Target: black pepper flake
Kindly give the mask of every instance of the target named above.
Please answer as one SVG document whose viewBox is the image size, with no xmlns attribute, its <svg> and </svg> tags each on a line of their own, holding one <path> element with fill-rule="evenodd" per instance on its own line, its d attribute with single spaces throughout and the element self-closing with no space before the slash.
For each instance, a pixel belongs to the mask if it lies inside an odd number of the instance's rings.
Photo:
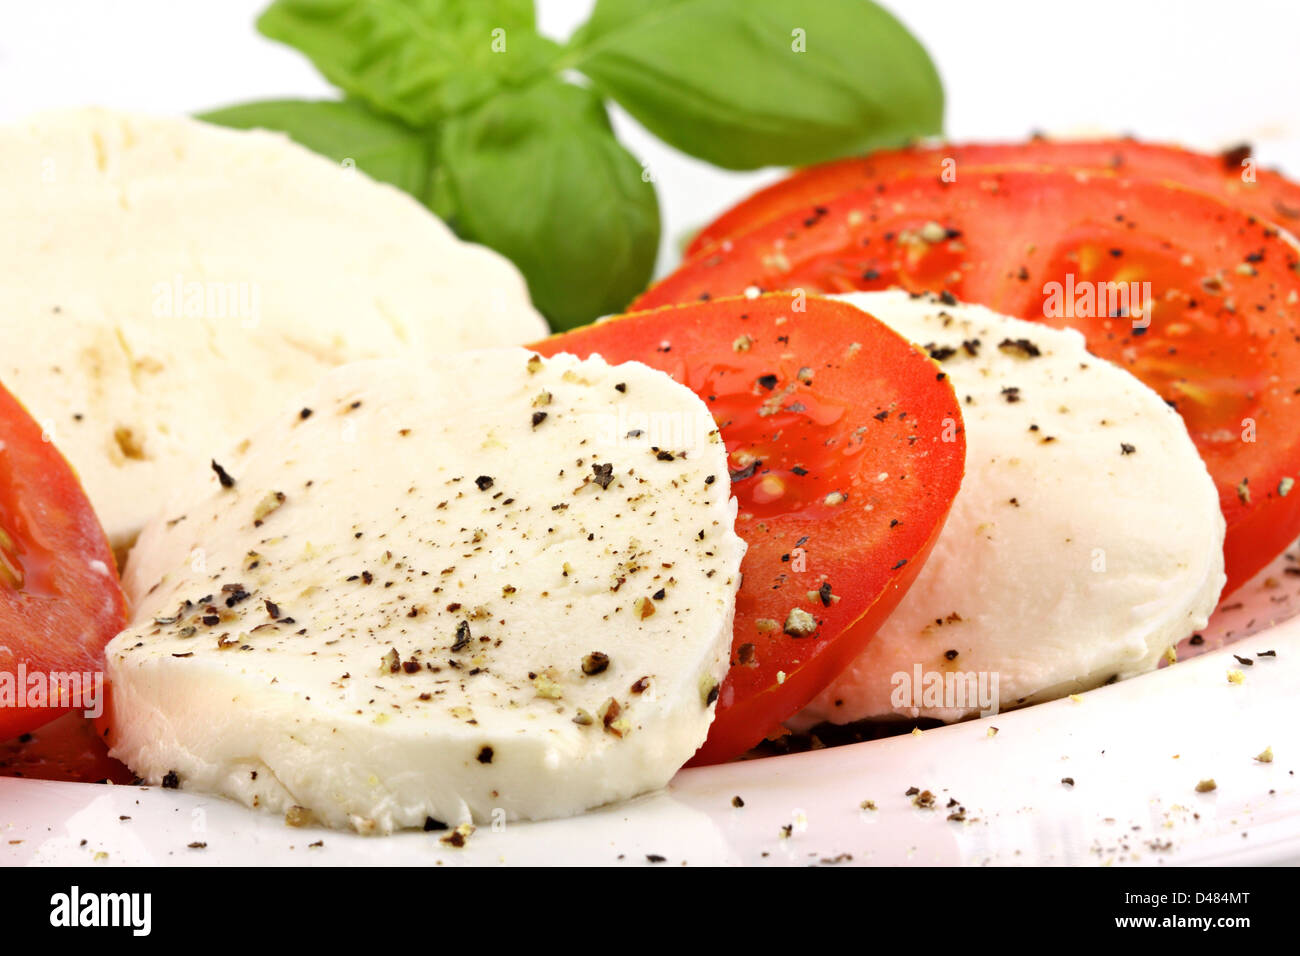
<svg viewBox="0 0 1300 956">
<path fill-rule="evenodd" d="M 595 477 L 593 480 L 600 486 L 602 490 L 607 489 L 614 479 L 612 463 L 593 463 L 592 468 Z"/>
<path fill-rule="evenodd" d="M 1061 777 L 1061 782 L 1064 786 L 1071 787 L 1075 786 L 1075 780 L 1071 777 Z"/>
<path fill-rule="evenodd" d="M 236 481 L 217 461 L 211 460 L 211 469 L 216 473 L 221 487 L 228 489 L 235 486 Z"/>
<path fill-rule="evenodd" d="M 944 305 L 951 306 L 956 306 L 959 302 L 952 293 L 946 290 L 944 290 L 939 293 L 939 299 Z"/>
<path fill-rule="evenodd" d="M 1129 455 L 1135 453 L 1135 446 L 1129 443 L 1121 443 L 1121 455 Z"/>
<path fill-rule="evenodd" d="M 169 770 L 163 777 L 161 781 L 161 786 L 165 789 L 179 789 L 180 785 L 180 779 L 178 773 L 174 770 Z"/>
<path fill-rule="evenodd" d="M 471 633 L 469 624 L 467 620 L 463 620 L 458 623 L 455 634 L 455 641 L 451 649 L 454 652 L 458 652 L 469 646 L 471 642 Z"/>
<path fill-rule="evenodd" d="M 299 413 L 300 419 L 305 420 L 311 417 L 313 413 L 313 409 L 304 407 Z"/>
<path fill-rule="evenodd" d="M 660 461 L 674 461 L 675 457 L 672 453 L 664 450 L 656 450 L 656 458 Z"/>
<path fill-rule="evenodd" d="M 1008 403 L 1015 403 L 1020 401 L 1020 387 L 1005 387 L 1000 390 L 1002 395 Z"/>
<path fill-rule="evenodd" d="M 1254 661 L 1248 658 L 1233 654 L 1234 658 L 1243 666 L 1254 666 Z"/>
<path fill-rule="evenodd" d="M 626 393 L 627 389 L 626 383 L 618 383 L 614 386 L 615 390 L 621 393 Z"/>
<path fill-rule="evenodd" d="M 1220 155 L 1226 172 L 1235 172 L 1239 173 L 1243 162 L 1251 157 L 1253 150 L 1251 144 L 1243 143 L 1227 149 Z"/>
<path fill-rule="evenodd" d="M 775 388 L 779 378 L 774 374 L 768 373 L 758 377 L 757 382 L 761 387 L 769 391 Z"/>
<path fill-rule="evenodd" d="M 548 416 L 546 412 L 539 411 L 532 414 L 532 426 L 535 430 L 541 423 L 545 421 Z"/>
<path fill-rule="evenodd" d="M 1040 349 L 1032 342 L 1025 338 L 1013 339 L 1007 338 L 998 343 L 998 349 L 1007 354 L 1013 354 L 1028 358 L 1039 357 L 1041 353 Z"/>
<path fill-rule="evenodd" d="M 664 600 L 666 596 L 666 589 L 662 588 L 657 591 L 653 593 L 652 598 L 658 601 Z"/>
<path fill-rule="evenodd" d="M 281 611 L 278 605 L 268 599 L 264 599 L 264 604 L 268 614 L 273 620 L 279 619 Z"/>
<path fill-rule="evenodd" d="M 958 656 L 958 651 L 954 649 L 949 650 L 945 651 L 944 656 L 946 660 L 951 661 L 955 660 Z"/>
<path fill-rule="evenodd" d="M 646 860 L 653 864 L 661 863 L 667 861 L 664 856 L 657 854 L 646 854 Z"/>
<path fill-rule="evenodd" d="M 832 589 L 829 582 L 823 582 L 818 590 L 818 595 L 824 607 L 829 607 L 831 603 Z"/>
<path fill-rule="evenodd" d="M 489 764 L 493 762 L 494 751 L 491 746 L 483 746 L 479 751 L 476 758 L 479 763 L 485 764 Z"/>
<path fill-rule="evenodd" d="M 584 656 L 581 666 L 582 672 L 588 676 L 594 676 L 603 672 L 609 667 L 610 659 L 608 655 L 602 652 L 596 651 Z"/>
<path fill-rule="evenodd" d="M 480 491 L 485 491 L 493 487 L 494 480 L 491 476 L 482 475 L 475 478 L 475 483 Z"/>
<path fill-rule="evenodd" d="M 424 832 L 443 831 L 448 830 L 448 825 L 441 821 L 435 819 L 430 816 L 426 816 L 426 819 L 423 825 Z"/>
<path fill-rule="evenodd" d="M 805 476 L 808 474 L 808 470 L 801 466 L 793 466 L 791 470 L 795 475 L 800 476 Z"/>
<path fill-rule="evenodd" d="M 894 566 L 892 566 L 891 570 L 897 570 L 903 567 L 907 563 L 907 559 L 904 558 L 899 560 Z"/>
</svg>

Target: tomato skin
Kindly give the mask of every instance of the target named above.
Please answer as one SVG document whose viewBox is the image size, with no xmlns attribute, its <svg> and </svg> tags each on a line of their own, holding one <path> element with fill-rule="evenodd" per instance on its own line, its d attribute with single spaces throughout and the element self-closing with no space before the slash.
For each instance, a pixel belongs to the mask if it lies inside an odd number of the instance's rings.
<svg viewBox="0 0 1300 956">
<path fill-rule="evenodd" d="M 722 300 L 623 316 L 550 338 L 532 347 L 545 356 L 567 351 L 583 357 L 596 353 L 613 362 L 636 360 L 666 372 L 704 398 L 719 425 L 732 473 L 732 494 L 740 501 L 736 529 L 749 546 L 742 565 L 743 582 L 737 596 L 731 670 L 720 689 L 715 720 L 693 764 L 724 762 L 745 752 L 805 704 L 859 654 L 913 582 L 941 529 L 964 471 L 965 439 L 958 403 L 945 376 L 924 352 L 848 304 L 818 298 L 769 295 Z M 817 624 L 813 634 L 787 633 L 797 608 Z"/>
<path fill-rule="evenodd" d="M 74 473 L 41 428 L 6 389 L 0 386 L 0 635 L 0 670 L 17 683 L 17 674 L 99 674 L 102 687 L 103 648 L 126 624 L 126 604 L 108 541 Z M 72 708 L 73 700 L 62 706 L 29 706 L 23 688 L 17 688 L 15 706 L 0 706 L 0 740 L 33 730 Z"/>
<path fill-rule="evenodd" d="M 897 179 L 841 196 L 811 217 L 807 210 L 791 213 L 696 258 L 643 295 L 637 307 L 730 294 L 750 288 L 799 288 L 811 293 L 892 287 L 946 293 L 1023 319 L 1079 328 L 1092 351 L 1128 369 L 1178 408 L 1219 490 L 1228 530 L 1225 548 L 1229 593 L 1247 581 L 1300 533 L 1300 503 L 1282 490 L 1300 479 L 1300 431 L 1294 427 L 1292 405 L 1300 400 L 1300 263 L 1295 248 L 1274 226 L 1205 194 L 1164 183 L 1128 179 L 1108 173 L 1024 169 L 991 171 L 944 183 L 928 176 Z M 1047 289 L 1073 276 L 1092 284 L 1149 282 L 1153 306 L 1145 329 L 1118 315 L 1051 315 Z M 917 233 L 928 228 L 942 233 L 935 242 L 915 242 Z"/>
<path fill-rule="evenodd" d="M 1300 233 L 1300 186 L 1269 170 L 1253 168 L 1254 182 L 1244 181 L 1242 160 L 1247 158 L 1240 149 L 1213 156 L 1163 144 L 1143 143 L 1131 138 L 1104 140 L 1053 140 L 1039 138 L 1017 143 L 923 144 L 825 163 L 797 170 L 791 176 L 748 197 L 703 228 L 685 250 L 688 259 L 721 241 L 734 238 L 789 213 L 807 209 L 876 182 L 910 176 L 958 177 L 980 169 L 1045 166 L 1114 171 L 1127 177 L 1171 181 L 1216 196 L 1246 212 Z"/>
<path fill-rule="evenodd" d="M 783 733 L 780 722 L 798 712 L 859 656 L 887 618 L 898 606 L 929 557 L 942 529 L 943 521 L 939 521 L 919 549 L 865 612 L 830 641 L 823 652 L 787 673 L 783 683 L 770 683 L 756 693 L 737 689 L 730 677 L 724 683 L 718 706 L 718 715 L 707 739 L 686 766 L 707 766 L 731 760 L 754 747 L 770 732 Z M 785 715 L 774 722 L 772 718 L 776 713 Z M 733 643 L 733 664 L 738 644 Z"/>
</svg>

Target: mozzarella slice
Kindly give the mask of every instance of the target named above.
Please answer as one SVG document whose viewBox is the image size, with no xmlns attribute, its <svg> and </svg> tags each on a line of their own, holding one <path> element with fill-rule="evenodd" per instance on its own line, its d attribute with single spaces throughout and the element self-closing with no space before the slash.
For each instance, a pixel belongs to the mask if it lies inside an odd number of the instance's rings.
<svg viewBox="0 0 1300 956">
<path fill-rule="evenodd" d="M 1082 335 L 1000 316 L 985 308 L 890 292 L 842 296 L 938 357 L 962 405 L 967 441 L 966 474 L 942 533 L 912 588 L 862 655 L 798 717 L 797 725 L 899 716 L 955 720 L 976 712 L 1064 695 L 1153 670 L 1168 647 L 1205 625 L 1224 583 L 1222 547 L 1225 527 L 1212 482 L 1178 414 L 1131 374 L 1086 352 Z"/>
<path fill-rule="evenodd" d="M 107 649 L 112 753 L 145 779 L 233 797 L 250 805 L 368 832 L 403 827 L 566 815 L 663 786 L 704 740 L 727 661 L 743 543 L 736 533 L 724 447 L 703 401 L 666 375 L 635 362 L 611 367 L 598 357 L 541 359 L 521 349 L 470 352 L 429 363 L 385 361 L 344 366 L 210 470 L 141 534 L 124 581 L 136 616 Z"/>
<path fill-rule="evenodd" d="M 470 347 L 523 344 L 545 335 L 545 324 L 530 306 L 524 282 L 510 263 L 491 251 L 460 242 L 410 196 L 314 154 L 274 133 L 232 131 L 181 118 L 154 118 L 88 110 L 48 114 L 0 133 L 0 342 L 0 379 L 24 402 L 77 470 L 115 548 L 128 546 L 154 507 L 196 455 L 245 434 L 275 408 L 341 362 L 374 357 L 429 357 Z"/>
</svg>

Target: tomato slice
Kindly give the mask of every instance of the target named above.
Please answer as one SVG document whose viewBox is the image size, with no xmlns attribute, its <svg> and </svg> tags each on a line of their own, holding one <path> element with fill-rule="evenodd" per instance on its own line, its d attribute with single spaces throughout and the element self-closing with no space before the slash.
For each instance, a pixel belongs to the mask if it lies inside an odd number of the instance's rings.
<svg viewBox="0 0 1300 956">
<path fill-rule="evenodd" d="M 81 676 L 98 674 L 102 688 L 103 646 L 126 625 L 126 604 L 108 541 L 72 469 L 14 397 L 0 385 L 0 740 L 32 730 L 75 706 L 92 706 L 92 701 L 67 696 L 85 691 L 88 698 L 96 685 Z M 75 682 L 58 676 L 76 674 Z"/>
<path fill-rule="evenodd" d="M 734 293 L 749 288 L 801 288 L 811 293 L 892 287 L 943 292 L 1011 315 L 1084 332 L 1092 351 L 1129 369 L 1180 411 L 1218 487 L 1228 528 L 1225 550 L 1229 592 L 1240 586 L 1300 534 L 1300 495 L 1289 493 L 1300 476 L 1300 430 L 1294 427 L 1293 410 L 1300 405 L 1299 275 L 1295 248 L 1275 227 L 1202 193 L 1160 183 L 1065 171 L 1004 171 L 944 183 L 930 177 L 894 180 L 835 199 L 814 217 L 794 212 L 733 241 L 728 252 L 713 250 L 688 263 L 641 298 L 639 308 Z M 1119 294 L 1128 289 L 1142 298 L 1142 283 L 1149 283 L 1150 305 L 1142 320 L 1124 316 Z M 1091 288 L 1093 305 L 1078 298 Z M 1107 293 L 1106 308 L 1095 293 Z"/>
<path fill-rule="evenodd" d="M 34 731 L 0 744 L 0 776 L 93 783 L 107 781 L 117 784 L 126 784 L 135 780 L 134 776 L 126 766 L 108 755 L 108 747 L 87 718 L 80 713 L 73 712 L 64 714 Z"/>
<path fill-rule="evenodd" d="M 884 180 L 916 175 L 959 177 L 984 168 L 1023 165 L 1111 170 L 1130 178 L 1166 180 L 1217 196 L 1247 212 L 1295 231 L 1300 231 L 1300 186 L 1272 171 L 1242 164 L 1251 158 L 1248 146 L 1211 156 L 1168 145 L 1142 143 L 1132 139 L 1060 141 L 1038 138 L 1022 143 L 978 144 L 925 144 L 806 167 L 741 202 L 701 230 L 685 250 L 689 258 L 718 242 L 738 236 L 791 212 L 810 210 L 843 194 Z"/>
<path fill-rule="evenodd" d="M 748 543 L 737 600 L 731 669 L 720 691 L 715 721 L 693 763 L 717 763 L 745 752 L 805 704 L 858 654 L 913 582 L 943 524 L 963 476 L 965 443 L 959 405 L 938 365 L 891 330 L 843 302 L 769 294 L 624 316 L 552 337 L 533 347 L 544 355 L 598 353 L 611 362 L 636 360 L 666 372 L 704 398 L 719 426 L 729 457 L 733 493 L 740 502 L 736 530 Z"/>
</svg>

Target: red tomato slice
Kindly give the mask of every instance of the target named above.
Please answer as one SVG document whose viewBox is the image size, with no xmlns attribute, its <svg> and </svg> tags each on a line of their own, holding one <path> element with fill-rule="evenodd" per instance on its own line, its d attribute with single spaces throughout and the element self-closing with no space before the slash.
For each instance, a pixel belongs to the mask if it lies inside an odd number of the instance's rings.
<svg viewBox="0 0 1300 956">
<path fill-rule="evenodd" d="M 1212 156 L 1166 145 L 1141 143 L 1132 139 L 1055 141 L 1040 138 L 1022 143 L 990 144 L 931 144 L 880 152 L 808 167 L 742 201 L 700 231 L 685 252 L 690 258 L 715 243 L 733 238 L 791 212 L 808 211 L 843 194 L 886 180 L 916 175 L 957 176 L 996 166 L 1052 166 L 1114 171 L 1131 178 L 1166 180 L 1217 196 L 1247 212 L 1295 231 L 1300 231 L 1300 186 L 1269 170 L 1242 163 L 1250 159 L 1249 148 L 1236 149 Z"/>
<path fill-rule="evenodd" d="M 120 784 L 130 783 L 135 777 L 126 766 L 108 756 L 108 748 L 90 722 L 80 713 L 67 713 L 36 730 L 0 744 L 0 776 L 94 783 L 104 781 Z"/>
<path fill-rule="evenodd" d="M 0 683 L 0 740 L 27 732 L 57 717 L 80 701 L 56 699 L 60 688 L 70 692 L 73 684 L 60 682 L 55 675 L 79 675 L 99 673 L 102 679 L 104 645 L 126 625 L 126 607 L 111 549 L 73 470 L 18 402 L 0 386 L 0 680 L 9 682 L 10 696 Z M 41 697 L 27 693 L 40 688 Z M 17 686 L 23 674 L 26 686 Z"/>
<path fill-rule="evenodd" d="M 1292 481 L 1300 481 L 1300 430 L 1293 425 L 1300 387 L 1300 279 L 1295 248 L 1271 225 L 1201 193 L 1153 182 L 1125 180 L 1110 174 L 1051 171 L 1012 171 L 970 176 L 948 185 L 930 177 L 895 180 L 839 197 L 813 218 L 795 212 L 734 240 L 728 252 L 710 251 L 685 265 L 637 301 L 641 308 L 758 288 L 801 288 L 810 293 L 891 287 L 944 292 L 1018 317 L 1082 330 L 1092 351 L 1127 368 L 1179 409 L 1218 487 L 1228 529 L 1225 547 L 1229 591 L 1240 586 L 1300 534 L 1300 494 L 1290 494 Z M 1051 286 L 1118 293 L 1130 283 L 1150 283 L 1151 304 L 1144 327 L 1105 308 L 1053 315 Z"/>
<path fill-rule="evenodd" d="M 692 763 L 716 763 L 742 754 L 799 709 L 860 652 L 914 580 L 944 522 L 963 473 L 965 441 L 959 406 L 945 377 L 929 357 L 883 325 L 845 304 L 823 299 L 770 295 L 752 299 L 740 298 L 631 315 L 554 336 L 534 347 L 544 355 L 598 353 L 611 362 L 636 360 L 666 372 L 701 396 L 713 412 L 727 449 L 739 514 L 736 529 L 748 544 L 737 601 L 731 670 L 721 689 L 711 733 Z"/>
</svg>

